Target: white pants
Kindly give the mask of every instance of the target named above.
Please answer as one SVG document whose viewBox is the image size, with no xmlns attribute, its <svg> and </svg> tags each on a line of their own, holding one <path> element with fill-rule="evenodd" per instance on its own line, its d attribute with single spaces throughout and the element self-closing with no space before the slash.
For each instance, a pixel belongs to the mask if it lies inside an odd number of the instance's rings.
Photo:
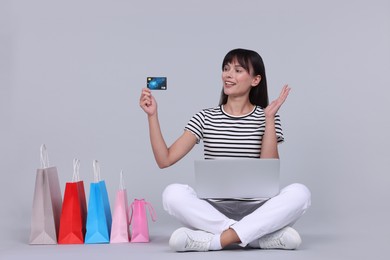
<svg viewBox="0 0 390 260">
<path fill-rule="evenodd" d="M 238 220 L 228 217 L 211 205 L 208 201 L 198 198 L 195 191 L 189 185 L 179 184 L 172 184 L 166 187 L 163 193 L 163 207 L 169 214 L 175 217 L 185 225 L 192 228 L 209 232 L 215 234 L 220 234 L 224 231 L 230 228 L 234 229 L 241 241 L 240 246 L 245 246 L 251 242 L 265 235 L 278 230 L 286 226 L 293 225 L 304 213 L 310 205 L 310 200 L 311 194 L 307 187 L 301 184 L 296 183 L 283 188 L 278 195 L 268 200 L 263 204 L 251 213 Z"/>
</svg>

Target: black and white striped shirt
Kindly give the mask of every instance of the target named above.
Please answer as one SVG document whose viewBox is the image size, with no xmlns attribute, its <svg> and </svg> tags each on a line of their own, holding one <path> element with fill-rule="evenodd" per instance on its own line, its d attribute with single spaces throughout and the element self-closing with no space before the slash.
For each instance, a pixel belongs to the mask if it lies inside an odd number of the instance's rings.
<svg viewBox="0 0 390 260">
<path fill-rule="evenodd" d="M 223 106 L 219 106 L 214 108 L 204 109 L 193 116 L 185 128 L 187 130 L 193 133 L 198 138 L 198 143 L 203 139 L 204 147 L 204 159 L 231 158 L 259 158 L 261 149 L 262 139 L 265 129 L 265 115 L 263 109 L 257 105 L 250 114 L 237 117 L 228 114 L 223 110 Z M 283 142 L 284 139 L 279 115 L 275 115 L 275 126 L 278 143 Z"/>
</svg>

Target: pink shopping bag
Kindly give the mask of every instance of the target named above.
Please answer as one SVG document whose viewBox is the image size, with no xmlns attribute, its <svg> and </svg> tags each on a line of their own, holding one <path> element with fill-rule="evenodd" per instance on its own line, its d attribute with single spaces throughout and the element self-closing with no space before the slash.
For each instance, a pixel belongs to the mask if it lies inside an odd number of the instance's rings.
<svg viewBox="0 0 390 260">
<path fill-rule="evenodd" d="M 130 215 L 131 235 L 131 242 L 149 242 L 149 235 L 148 222 L 146 214 L 146 206 L 149 210 L 150 214 L 153 221 L 156 221 L 156 215 L 154 210 L 151 204 L 143 199 L 135 199 L 131 205 L 129 211 L 131 208 L 132 212 Z"/>
<path fill-rule="evenodd" d="M 128 207 L 127 192 L 124 186 L 123 177 L 123 173 L 121 170 L 120 175 L 120 187 L 117 192 L 116 197 L 113 214 L 112 225 L 111 230 L 110 243 L 124 243 L 129 242 L 130 238 L 129 222 L 128 211 Z"/>
</svg>

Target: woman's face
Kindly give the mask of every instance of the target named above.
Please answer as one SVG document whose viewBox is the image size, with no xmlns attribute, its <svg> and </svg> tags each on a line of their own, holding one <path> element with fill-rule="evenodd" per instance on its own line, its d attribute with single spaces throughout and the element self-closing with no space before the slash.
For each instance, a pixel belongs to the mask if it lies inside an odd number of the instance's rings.
<svg viewBox="0 0 390 260">
<path fill-rule="evenodd" d="M 230 63 L 226 64 L 223 68 L 222 77 L 224 93 L 227 95 L 232 97 L 247 96 L 249 97 L 249 93 L 252 87 L 257 86 L 260 80 L 260 75 L 253 76 L 240 65 L 237 61 L 238 60 L 234 60 Z"/>
</svg>

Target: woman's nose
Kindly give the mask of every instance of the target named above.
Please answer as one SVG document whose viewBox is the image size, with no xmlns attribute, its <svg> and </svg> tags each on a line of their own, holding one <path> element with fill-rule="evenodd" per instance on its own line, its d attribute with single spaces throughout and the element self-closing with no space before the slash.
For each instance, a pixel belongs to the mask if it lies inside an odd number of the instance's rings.
<svg viewBox="0 0 390 260">
<path fill-rule="evenodd" d="M 224 71 L 225 77 L 231 78 L 232 77 L 231 72 L 230 70 L 226 70 L 228 71 Z"/>
</svg>

